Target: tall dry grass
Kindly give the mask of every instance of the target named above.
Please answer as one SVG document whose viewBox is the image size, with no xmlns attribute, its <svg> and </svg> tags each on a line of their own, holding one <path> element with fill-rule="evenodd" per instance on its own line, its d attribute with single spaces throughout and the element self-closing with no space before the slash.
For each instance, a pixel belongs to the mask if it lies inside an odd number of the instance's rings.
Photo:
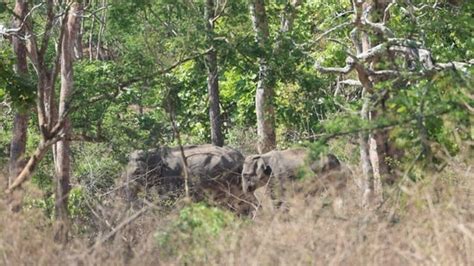
<svg viewBox="0 0 474 266">
<path fill-rule="evenodd" d="M 110 204 L 107 210 L 110 224 L 92 232 L 74 234 L 70 243 L 64 247 L 53 242 L 52 223 L 38 210 L 24 210 L 19 213 L 11 213 L 3 201 L 0 204 L 0 264 L 7 265 L 213 265 L 474 265 L 474 181 L 472 159 L 467 162 L 453 161 L 440 173 L 435 173 L 416 183 L 406 178 L 397 186 L 384 189 L 384 203 L 374 209 L 368 210 L 360 207 L 360 194 L 356 182 L 350 182 L 342 196 L 343 204 L 338 208 L 332 208 L 333 197 L 321 194 L 311 197 L 297 193 L 288 198 L 289 211 L 273 210 L 267 199 L 263 198 L 263 206 L 253 220 L 234 217 L 233 223 L 223 228 L 218 234 L 194 243 L 202 243 L 199 248 L 190 240 L 178 243 L 171 242 L 166 250 L 173 249 L 173 254 L 167 253 L 158 245 L 156 233 L 167 230 L 172 223 L 179 219 L 179 207 L 170 212 L 163 212 L 157 206 L 129 224 L 108 240 L 99 245 L 95 243 L 131 214 L 116 204 Z M 354 177 L 360 176 L 356 169 Z"/>
</svg>

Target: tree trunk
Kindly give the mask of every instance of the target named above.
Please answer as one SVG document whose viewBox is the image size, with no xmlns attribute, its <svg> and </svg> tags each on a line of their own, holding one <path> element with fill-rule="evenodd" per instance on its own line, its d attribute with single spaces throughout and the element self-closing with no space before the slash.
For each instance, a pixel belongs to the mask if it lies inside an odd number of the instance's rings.
<svg viewBox="0 0 474 266">
<path fill-rule="evenodd" d="M 374 132 L 374 137 L 378 159 L 378 166 L 380 178 L 380 187 L 382 183 L 393 183 L 395 179 L 392 173 L 392 170 L 389 164 L 390 157 L 394 157 L 394 154 L 390 154 L 390 151 L 396 150 L 391 146 L 393 146 L 389 141 L 389 129 L 380 129 Z M 385 12 L 386 7 L 388 6 L 391 1 L 389 0 L 378 0 L 373 2 L 372 16 L 373 22 L 382 23 L 385 15 L 385 19 L 388 20 L 390 14 Z M 379 103 L 376 108 L 372 113 L 372 118 L 375 119 L 378 117 L 383 116 L 386 112 L 386 108 L 385 103 L 389 96 L 388 90 L 381 98 Z M 378 63 L 379 59 L 377 57 L 373 62 L 374 66 Z M 384 38 L 378 34 L 377 35 L 378 39 L 382 40 Z"/>
<path fill-rule="evenodd" d="M 363 198 L 362 206 L 369 207 L 372 200 L 374 196 L 373 194 L 374 190 L 373 182 L 374 178 L 374 173 L 371 159 L 370 158 L 370 149 L 369 140 L 370 138 L 368 133 L 362 130 L 359 134 L 359 142 L 360 156 L 361 164 L 363 172 L 363 184 L 362 188 Z M 362 96 L 363 104 L 360 114 L 363 120 L 369 120 L 369 115 L 370 99 L 367 93 L 364 88 Z"/>
<path fill-rule="evenodd" d="M 7 186 L 10 186 L 16 176 L 20 173 L 26 162 L 24 157 L 26 148 L 29 114 L 26 106 L 23 110 L 18 110 L 15 115 L 13 127 L 12 138 L 10 146 L 10 151 L 9 172 Z M 17 74 L 21 76 L 26 76 L 28 73 L 27 58 L 27 52 L 26 43 L 15 35 L 12 38 L 13 46 L 17 61 L 15 66 Z M 28 3 L 24 0 L 17 0 L 14 11 L 18 17 L 14 19 L 14 26 L 15 28 L 19 27 L 25 18 L 28 11 Z M 17 34 L 24 35 L 25 31 L 22 30 Z"/>
<path fill-rule="evenodd" d="M 219 90 L 218 75 L 217 52 L 216 48 L 214 45 L 214 18 L 215 14 L 214 0 L 206 0 L 206 36 L 208 45 L 213 48 L 206 56 L 206 63 L 208 74 L 207 82 L 209 101 L 209 113 L 211 129 L 211 143 L 217 146 L 224 146 L 224 140 L 222 132 L 222 124 L 220 112 L 220 103 Z"/>
<path fill-rule="evenodd" d="M 68 194 L 70 190 L 70 176 L 71 172 L 70 165 L 70 149 L 69 145 L 70 125 L 69 118 L 66 118 L 62 131 L 65 137 L 56 144 L 56 192 L 55 196 L 56 226 L 55 237 L 58 242 L 67 242 L 68 236 Z M 81 24 L 76 22 L 79 20 L 80 5 L 76 1 L 71 7 L 68 13 L 68 17 L 64 32 L 61 48 L 61 67 L 60 71 L 61 79 L 61 86 L 58 115 L 60 119 L 64 117 L 69 107 L 68 105 L 73 89 L 73 69 L 74 47 L 76 36 L 78 30 L 77 25 Z"/>
<path fill-rule="evenodd" d="M 258 81 L 257 85 L 256 96 L 257 131 L 258 139 L 258 153 L 265 153 L 276 148 L 275 120 L 274 101 L 274 89 L 271 85 L 271 70 L 268 63 L 270 49 L 269 38 L 269 30 L 265 7 L 264 0 L 253 0 L 250 4 L 250 10 L 257 43 L 261 52 L 258 59 L 259 67 Z"/>
<path fill-rule="evenodd" d="M 15 178 L 21 171 L 25 165 L 26 162 L 24 157 L 26 148 L 27 136 L 27 132 L 29 116 L 25 110 L 24 112 L 18 111 L 15 115 L 12 136 L 12 140 L 10 146 L 10 154 L 9 169 L 8 186 L 10 186 Z"/>
<path fill-rule="evenodd" d="M 107 9 L 105 8 L 107 5 L 107 0 L 102 0 L 102 8 L 104 8 L 101 13 L 101 16 L 99 20 L 99 30 L 97 38 L 96 56 L 95 59 L 97 60 L 101 60 L 105 58 L 102 55 L 102 45 L 103 47 L 102 40 L 105 29 L 105 25 L 107 17 Z"/>
<path fill-rule="evenodd" d="M 81 19 L 77 19 L 76 22 L 76 28 L 77 32 L 75 40 L 74 49 L 75 59 L 82 59 L 83 57 L 83 30 L 84 32 L 83 24 Z M 78 3 L 78 11 L 81 16 L 82 16 L 83 8 L 84 5 L 82 3 Z"/>
<path fill-rule="evenodd" d="M 362 131 L 359 135 L 360 154 L 361 164 L 364 176 L 363 179 L 363 200 L 362 205 L 368 208 L 373 207 L 379 200 L 382 195 L 381 193 L 380 180 L 380 168 L 379 170 L 380 161 L 376 141 L 374 141 L 372 134 Z M 374 85 L 367 73 L 366 70 L 359 66 L 356 69 L 359 80 L 363 86 L 362 99 L 362 107 L 360 113 L 362 120 L 369 121 L 372 119 L 371 115 L 373 114 L 371 107 L 372 103 L 371 98 Z M 363 28 L 358 28 L 360 41 L 359 39 L 355 45 L 358 54 L 366 52 L 372 47 L 371 40 Z M 364 5 L 364 12 L 367 7 Z"/>
</svg>

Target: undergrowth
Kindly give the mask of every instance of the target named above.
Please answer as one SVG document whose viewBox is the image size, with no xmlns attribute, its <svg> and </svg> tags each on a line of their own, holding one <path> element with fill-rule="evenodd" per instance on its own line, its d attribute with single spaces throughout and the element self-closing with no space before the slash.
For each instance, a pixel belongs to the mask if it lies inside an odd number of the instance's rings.
<svg viewBox="0 0 474 266">
<path fill-rule="evenodd" d="M 108 208 L 109 226 L 98 227 L 94 232 L 74 232 L 71 242 L 65 247 L 55 244 L 52 238 L 52 224 L 47 216 L 37 208 L 25 208 L 19 213 L 11 213 L 3 202 L 0 208 L 0 260 L 5 265 L 53 265 L 72 264 L 95 265 L 154 265 L 158 264 L 186 265 L 329 265 L 411 265 L 426 264 L 449 265 L 472 265 L 474 261 L 474 182 L 470 162 L 452 161 L 441 173 L 433 173 L 416 183 L 406 177 L 396 186 L 386 188 L 383 203 L 375 209 L 367 210 L 360 206 L 359 188 L 352 182 L 343 195 L 343 204 L 337 214 L 323 196 L 306 197 L 297 193 L 289 199 L 289 210 L 285 212 L 273 209 L 268 203 L 268 198 L 262 197 L 263 191 L 258 192 L 263 205 L 253 219 L 236 217 L 233 213 L 201 203 L 189 205 L 178 205 L 172 212 L 163 212 L 156 206 L 123 228 L 113 237 L 99 245 L 94 244 L 134 212 L 124 212 L 123 206 L 110 204 Z M 355 171 L 355 177 L 361 174 Z"/>
</svg>

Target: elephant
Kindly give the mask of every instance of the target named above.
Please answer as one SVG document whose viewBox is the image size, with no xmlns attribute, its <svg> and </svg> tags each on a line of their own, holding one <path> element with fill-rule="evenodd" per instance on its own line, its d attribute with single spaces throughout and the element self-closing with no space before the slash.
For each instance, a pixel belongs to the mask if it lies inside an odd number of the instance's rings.
<svg viewBox="0 0 474 266">
<path fill-rule="evenodd" d="M 166 147 L 144 151 L 140 150 L 131 153 L 126 170 L 123 175 L 126 191 L 126 196 L 129 202 L 135 200 L 139 191 L 145 191 L 145 195 L 154 189 L 162 200 L 175 199 L 183 195 L 185 183 L 185 169 L 189 177 L 189 187 L 191 196 L 195 200 L 209 199 L 236 211 L 242 213 L 251 212 L 253 203 L 257 201 L 252 194 L 242 192 L 241 178 L 240 178 L 244 157 L 239 151 L 229 147 L 220 147 L 207 144 L 205 145 L 195 145 L 183 146 L 183 152 L 186 159 L 186 169 L 181 153 L 181 147 L 172 148 Z"/>
<path fill-rule="evenodd" d="M 341 162 L 332 154 L 326 155 L 315 161 L 310 161 L 309 153 L 306 149 L 298 148 L 279 151 L 275 150 L 259 155 L 251 155 L 245 158 L 242 173 L 242 189 L 244 193 L 249 193 L 254 191 L 258 188 L 269 184 L 271 195 L 274 200 L 278 200 L 278 204 L 281 205 L 287 188 L 289 185 L 288 181 L 292 181 L 296 179 L 301 171 L 308 173 L 314 173 L 322 181 L 326 181 L 326 177 L 331 176 L 327 174 L 333 171 L 337 171 L 341 169 Z"/>
</svg>

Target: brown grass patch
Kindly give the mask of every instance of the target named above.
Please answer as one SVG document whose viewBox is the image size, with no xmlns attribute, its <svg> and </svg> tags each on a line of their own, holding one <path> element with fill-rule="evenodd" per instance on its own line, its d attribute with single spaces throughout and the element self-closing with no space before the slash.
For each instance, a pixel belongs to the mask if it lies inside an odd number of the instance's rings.
<svg viewBox="0 0 474 266">
<path fill-rule="evenodd" d="M 51 223 L 39 210 L 24 210 L 19 213 L 10 213 L 4 203 L 0 203 L 0 265 L 157 265 L 161 264 L 170 265 L 194 264 L 199 265 L 418 265 L 474 265 L 474 178 L 469 164 L 457 162 L 447 167 L 444 171 L 416 183 L 406 180 L 397 187 L 387 188 L 383 205 L 374 210 L 364 210 L 359 206 L 360 198 L 356 182 L 351 182 L 342 196 L 344 203 L 336 213 L 331 206 L 332 197 L 319 194 L 309 198 L 300 193 L 289 198 L 289 212 L 273 210 L 266 200 L 254 220 L 235 218 L 233 225 L 224 227 L 216 236 L 210 236 L 202 241 L 205 255 L 194 256 L 196 245 L 181 244 L 177 246 L 173 256 L 168 255 L 157 245 L 156 233 L 165 231 L 176 221 L 180 219 L 179 209 L 168 212 L 152 209 L 119 232 L 116 236 L 101 245 L 93 244 L 112 229 L 105 226 L 97 231 L 73 235 L 71 243 L 64 247 L 54 244 Z M 108 208 L 111 227 L 115 226 L 126 217 L 122 208 L 112 206 Z"/>
</svg>

